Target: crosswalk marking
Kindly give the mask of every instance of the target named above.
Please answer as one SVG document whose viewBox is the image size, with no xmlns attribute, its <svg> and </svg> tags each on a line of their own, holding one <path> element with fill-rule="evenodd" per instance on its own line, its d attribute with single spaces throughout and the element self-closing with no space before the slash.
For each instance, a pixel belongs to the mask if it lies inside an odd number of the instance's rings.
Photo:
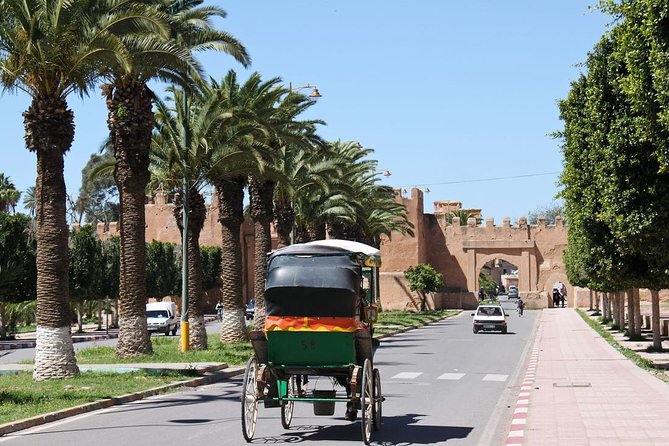
<svg viewBox="0 0 669 446">
<path fill-rule="evenodd" d="M 482 380 L 485 381 L 492 381 L 505 382 L 508 377 L 508 375 L 494 374 L 488 374 L 484 376 Z"/>
<path fill-rule="evenodd" d="M 392 377 L 391 379 L 414 379 L 423 374 L 421 373 L 423 372 L 401 372 Z"/>
<path fill-rule="evenodd" d="M 441 375 L 436 379 L 443 380 L 458 380 L 465 376 L 465 374 L 463 373 L 445 373 Z"/>
</svg>

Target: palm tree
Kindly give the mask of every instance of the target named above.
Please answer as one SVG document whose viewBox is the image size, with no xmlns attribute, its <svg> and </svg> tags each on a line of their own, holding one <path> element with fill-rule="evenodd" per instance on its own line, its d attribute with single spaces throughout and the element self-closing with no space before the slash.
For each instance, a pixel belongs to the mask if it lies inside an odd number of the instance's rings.
<svg viewBox="0 0 669 446">
<path fill-rule="evenodd" d="M 217 93 L 221 108 L 230 115 L 216 141 L 219 159 L 226 161 L 218 163 L 209 175 L 209 179 L 216 189 L 216 197 L 222 234 L 222 258 L 221 273 L 224 313 L 224 317 L 221 332 L 221 340 L 226 343 L 237 342 L 248 338 L 244 317 L 245 309 L 242 290 L 242 252 L 240 238 L 240 229 L 244 219 L 243 205 L 244 189 L 249 174 L 264 170 L 265 160 L 270 158 L 266 151 L 266 129 L 259 123 L 257 111 L 264 108 L 259 104 L 273 103 L 271 92 L 278 89 L 273 89 L 279 81 L 277 78 L 263 83 L 259 74 L 254 72 L 241 87 L 237 81 L 236 73 L 230 70 L 220 84 L 212 81 L 212 87 Z"/>
<path fill-rule="evenodd" d="M 37 154 L 37 179 L 35 188 L 37 231 L 37 339 L 33 378 L 39 380 L 72 376 L 78 373 L 70 332 L 68 277 L 68 230 L 66 222 L 66 195 L 63 175 L 64 155 L 70 148 L 74 135 L 73 113 L 68 107 L 67 98 L 70 93 L 77 92 L 85 95 L 95 80 L 100 66 L 111 60 L 122 60 L 123 52 L 118 40 L 109 31 L 123 29 L 127 18 L 119 13 L 110 13 L 108 1 L 78 0 L 66 2 L 45 2 L 18 0 L 1 0 L 0 5 L 0 81 L 9 90 L 19 89 L 30 95 L 32 103 L 24 113 L 25 139 L 27 148 Z"/>
<path fill-rule="evenodd" d="M 271 241 L 270 226 L 274 218 L 273 211 L 275 186 L 282 173 L 278 168 L 283 164 L 279 158 L 283 153 L 280 149 L 288 145 L 310 148 L 317 144 L 323 144 L 322 140 L 313 130 L 317 121 L 297 121 L 297 117 L 316 102 L 306 96 L 288 91 L 277 103 L 276 88 L 259 93 L 270 101 L 254 101 L 256 118 L 267 134 L 266 146 L 269 150 L 270 159 L 266 161 L 269 167 L 265 172 L 260 171 L 249 176 L 248 189 L 249 188 L 251 217 L 254 223 L 254 294 L 256 309 L 254 316 L 255 326 L 263 326 L 265 318 L 264 307 L 264 292 L 266 277 L 266 266 L 267 254 L 271 249 Z"/>
<path fill-rule="evenodd" d="M 35 194 L 35 186 L 31 186 L 24 192 L 23 204 L 25 208 L 29 210 L 29 213 L 32 218 L 35 214 L 36 207 Z"/>
<path fill-rule="evenodd" d="M 200 254 L 199 237 L 205 222 L 207 210 L 202 192 L 209 170 L 219 162 L 215 157 L 220 154 L 210 142 L 215 141 L 217 133 L 226 115 L 221 113 L 217 95 L 213 94 L 210 88 L 205 89 L 206 93 L 196 90 L 190 98 L 182 89 L 170 88 L 172 106 L 161 100 L 157 101 L 156 125 L 157 129 L 153 139 L 151 172 L 153 185 L 178 191 L 174 212 L 178 227 L 183 235 L 183 194 L 188 192 L 188 311 L 190 346 L 194 349 L 207 349 L 207 338 L 202 307 L 202 266 Z M 187 185 L 187 191 L 184 191 L 184 178 Z"/>
<path fill-rule="evenodd" d="M 295 204 L 301 196 L 330 196 L 334 193 L 331 188 L 333 182 L 331 179 L 337 178 L 340 172 L 338 161 L 333 157 L 325 155 L 327 147 L 320 144 L 308 147 L 293 144 L 289 144 L 281 148 L 281 153 L 278 158 L 280 163 L 277 167 L 281 172 L 281 178 L 277 184 L 274 201 L 275 226 L 277 231 L 279 248 L 292 243 L 292 237 L 296 221 Z"/>
<path fill-rule="evenodd" d="M 453 224 L 454 218 L 459 218 L 459 224 L 462 226 L 467 226 L 469 218 L 476 218 L 476 225 L 480 224 L 482 220 L 479 214 L 473 211 L 465 209 L 458 209 L 444 216 L 447 224 Z"/>
<path fill-rule="evenodd" d="M 108 124 L 115 157 L 117 161 L 114 174 L 118 189 L 121 209 L 120 222 L 121 245 L 120 264 L 120 330 L 116 353 L 119 358 L 152 352 L 145 316 L 146 285 L 145 248 L 145 217 L 144 213 L 145 189 L 149 180 L 149 156 L 154 118 L 152 107 L 153 94 L 146 84 L 151 79 L 173 80 L 183 85 L 189 84 L 188 77 L 200 69 L 192 55 L 194 51 L 213 49 L 228 53 L 245 66 L 251 61 L 243 46 L 229 34 L 215 30 L 211 23 L 212 19 L 225 17 L 225 11 L 214 7 L 200 7 L 202 0 L 183 1 L 177 0 L 155 0 L 151 12 L 156 32 L 152 35 L 143 34 L 125 41 L 130 58 L 130 63 L 113 65 L 110 69 L 110 83 L 104 86 L 103 93 L 107 97 Z"/>
<path fill-rule="evenodd" d="M 413 235 L 412 229 L 414 225 L 408 220 L 406 207 L 396 201 L 395 193 L 392 187 L 379 185 L 379 175 L 376 161 L 367 157 L 373 153 L 373 149 L 364 149 L 359 144 L 343 143 L 339 141 L 333 144 L 333 151 L 339 154 L 342 164 L 342 179 L 344 183 L 351 187 L 339 188 L 349 206 L 343 214 L 329 213 L 327 221 L 328 231 L 330 237 L 359 241 L 379 248 L 382 236 L 390 237 L 393 232 Z"/>
<path fill-rule="evenodd" d="M 9 177 L 5 177 L 4 173 L 0 173 L 0 212 L 5 212 L 10 213 L 10 209 L 14 213 L 16 204 L 20 197 L 21 193 L 17 190 L 16 190 L 15 186 L 11 181 Z"/>
</svg>

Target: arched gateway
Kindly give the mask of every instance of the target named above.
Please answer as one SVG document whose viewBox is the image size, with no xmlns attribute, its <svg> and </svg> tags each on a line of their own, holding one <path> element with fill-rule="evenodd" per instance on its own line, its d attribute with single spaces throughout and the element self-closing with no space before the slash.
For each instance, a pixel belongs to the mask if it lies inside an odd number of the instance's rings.
<svg viewBox="0 0 669 446">
<path fill-rule="evenodd" d="M 496 226 L 491 218 L 480 225 L 475 218 L 470 218 L 466 225 L 461 226 L 458 219 L 449 224 L 446 217 L 451 211 L 460 209 L 460 202 L 435 202 L 435 213 L 429 214 L 423 213 L 423 191 L 413 188 L 410 197 L 403 197 L 398 189 L 396 199 L 407 207 L 409 220 L 414 224 L 414 238 L 394 233 L 391 238 L 382 242 L 381 295 L 383 309 L 403 309 L 412 306 L 411 293 L 403 273 L 408 267 L 421 263 L 431 264 L 444 275 L 444 289 L 435 296 L 434 306 L 438 308 L 472 308 L 477 304 L 478 276 L 483 265 L 498 258 L 517 266 L 519 291 L 529 308 L 550 307 L 549 296 L 553 283 L 559 279 L 568 286 L 568 305 L 587 304 L 589 297 L 586 290 L 580 298 L 566 279 L 562 255 L 567 243 L 566 227 L 559 219 L 555 225 L 547 225 L 541 220 L 538 225 L 527 225 L 525 218 L 520 218 L 517 225 L 512 225 L 507 217 Z M 180 244 L 180 235 L 172 212 L 174 204 L 168 203 L 166 194 L 157 194 L 153 203 L 146 204 L 146 241 L 157 240 Z M 241 229 L 244 298 L 253 296 L 253 226 L 247 220 Z M 202 246 L 220 246 L 221 234 L 217 208 L 209 205 L 207 217 L 200 239 Z M 112 222 L 107 230 L 99 223 L 98 232 L 102 238 L 118 233 L 116 224 Z M 217 298 L 215 293 L 208 297 L 215 304 Z M 472 210 L 475 215 L 481 210 Z"/>
<path fill-rule="evenodd" d="M 435 298 L 435 307 L 470 308 L 476 305 L 479 285 L 478 276 L 485 264 L 500 259 L 517 267 L 519 292 L 530 308 L 540 308 L 552 305 L 549 298 L 553 283 L 559 279 L 568 286 L 569 305 L 577 304 L 573 287 L 567 281 L 562 255 L 567 243 L 567 233 L 565 224 L 558 218 L 555 225 L 546 225 L 542 218 L 537 225 L 529 225 L 523 216 L 516 225 L 511 225 L 510 218 L 505 218 L 499 226 L 490 218 L 481 224 L 471 217 L 465 226 L 456 217 L 452 223 L 447 223 L 446 215 L 460 208 L 460 203 L 446 202 L 435 202 L 435 214 L 423 213 L 423 193 L 418 189 L 412 189 L 410 197 L 404 197 L 398 192 L 397 199 L 407 207 L 410 219 L 415 226 L 415 238 L 393 234 L 391 239 L 383 242 L 381 251 L 384 262 L 381 285 L 387 308 L 401 308 L 406 306 L 407 288 L 404 281 L 402 271 L 418 263 L 428 263 L 444 274 L 444 289 Z"/>
</svg>

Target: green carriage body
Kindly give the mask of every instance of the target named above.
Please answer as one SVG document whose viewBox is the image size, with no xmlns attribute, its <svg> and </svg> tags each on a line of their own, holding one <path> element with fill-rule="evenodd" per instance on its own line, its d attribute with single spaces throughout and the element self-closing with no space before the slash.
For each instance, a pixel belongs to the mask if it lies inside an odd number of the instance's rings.
<svg viewBox="0 0 669 446">
<path fill-rule="evenodd" d="M 292 404 L 299 401 L 312 402 L 315 415 L 333 415 L 335 402 L 345 402 L 353 408 L 363 410 L 363 438 L 368 444 L 372 425 L 377 430 L 380 426 L 381 395 L 378 371 L 372 367 L 373 350 L 372 325 L 376 318 L 367 316 L 377 311 L 372 304 L 378 300 L 378 269 L 380 262 L 378 250 L 354 242 L 329 240 L 286 247 L 271 253 L 267 265 L 267 277 L 264 297 L 266 320 L 265 329 L 253 331 L 250 335 L 255 354 L 249 361 L 245 375 L 242 404 L 243 408 L 243 428 L 245 439 L 250 442 L 255 428 L 255 404 L 261 400 L 266 407 L 282 407 L 282 425 L 288 429 L 292 415 Z M 311 396 L 304 394 L 296 385 L 300 377 L 319 376 L 328 377 L 346 389 L 346 396 L 337 396 L 335 390 L 314 390 Z M 255 393 L 246 389 L 257 387 Z"/>
</svg>

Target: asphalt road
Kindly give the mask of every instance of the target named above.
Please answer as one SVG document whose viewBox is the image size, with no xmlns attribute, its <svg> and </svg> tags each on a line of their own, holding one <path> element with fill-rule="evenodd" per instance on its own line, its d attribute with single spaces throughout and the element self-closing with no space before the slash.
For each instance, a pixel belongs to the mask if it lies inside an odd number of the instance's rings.
<svg viewBox="0 0 669 446">
<path fill-rule="evenodd" d="M 470 312 L 392 337 L 384 339 L 375 357 L 374 366 L 380 369 L 383 392 L 386 399 L 383 405 L 383 428 L 372 436 L 372 444 L 391 445 L 469 445 L 504 444 L 512 411 L 511 403 L 517 395 L 519 380 L 538 312 L 528 311 L 521 319 L 514 310 L 509 312 L 509 333 L 472 333 Z M 97 446 L 140 445 L 244 445 L 240 420 L 241 409 L 240 398 L 241 376 L 224 382 L 102 410 L 1 437 L 0 442 L 10 445 L 45 446 L 93 443 Z M 343 419 L 344 404 L 338 405 L 334 416 L 314 416 L 311 404 L 297 402 L 291 430 L 284 430 L 281 426 L 279 409 L 260 409 L 254 444 L 279 443 L 300 443 L 326 445 L 361 445 L 361 421 L 349 422 Z M 322 379 L 309 382 L 319 388 L 331 388 L 330 380 Z"/>
</svg>

